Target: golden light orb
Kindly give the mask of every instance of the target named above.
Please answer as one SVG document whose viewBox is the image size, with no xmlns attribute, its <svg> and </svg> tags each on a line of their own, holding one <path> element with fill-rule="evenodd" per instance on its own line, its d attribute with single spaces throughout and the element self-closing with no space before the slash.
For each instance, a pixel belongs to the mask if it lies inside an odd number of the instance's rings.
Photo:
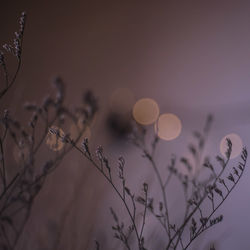
<svg viewBox="0 0 250 250">
<path fill-rule="evenodd" d="M 159 108 L 157 102 L 150 98 L 142 98 L 136 102 L 133 108 L 133 116 L 135 120 L 139 123 L 143 125 L 149 125 L 155 122 L 157 119 L 159 115 Z"/>
<path fill-rule="evenodd" d="M 167 113 L 160 115 L 160 116 L 155 124 L 155 131 L 159 137 L 161 139 L 169 141 L 177 138 L 180 134 L 182 129 L 182 125 L 180 119 L 175 115 L 171 113 Z"/>
<path fill-rule="evenodd" d="M 46 138 L 46 143 L 49 147 L 51 150 L 56 151 L 60 151 L 64 146 L 64 142 L 63 144 L 62 139 L 60 137 L 66 136 L 65 135 L 62 129 L 56 126 L 52 126 L 51 129 L 51 130 L 58 131 L 60 136 L 59 136 L 55 133 L 51 133 L 53 132 L 49 131 Z"/>
<path fill-rule="evenodd" d="M 220 151 L 223 156 L 226 157 L 225 152 L 226 152 L 228 148 L 226 138 L 230 139 L 232 143 L 232 152 L 230 158 L 231 159 L 235 158 L 240 155 L 243 147 L 243 143 L 241 137 L 238 135 L 234 133 L 232 133 L 223 137 L 220 143 Z"/>
</svg>

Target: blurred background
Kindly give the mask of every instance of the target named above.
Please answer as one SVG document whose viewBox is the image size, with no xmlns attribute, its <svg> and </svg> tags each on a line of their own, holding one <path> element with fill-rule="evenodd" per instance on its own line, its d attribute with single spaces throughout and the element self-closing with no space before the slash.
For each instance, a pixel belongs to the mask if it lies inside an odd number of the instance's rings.
<svg viewBox="0 0 250 250">
<path fill-rule="evenodd" d="M 157 155 L 157 160 L 160 169 L 164 170 L 172 154 L 179 156 L 188 154 L 187 145 L 192 139 L 192 132 L 203 128 L 208 113 L 214 114 L 214 121 L 206 149 L 207 154 L 213 157 L 220 153 L 221 140 L 228 134 L 237 134 L 239 143 L 249 147 L 250 141 L 250 10 L 250 2 L 246 0 L 230 1 L 103 1 L 87 0 L 70 2 L 66 1 L 2 1 L 0 11 L 0 45 L 9 42 L 18 26 L 17 21 L 22 11 L 27 11 L 27 23 L 24 40 L 23 65 L 16 84 L 5 97 L 1 108 L 8 107 L 17 117 L 22 118 L 22 104 L 28 101 L 40 103 L 47 93 L 51 93 L 51 79 L 56 75 L 60 75 L 66 83 L 68 106 L 77 105 L 81 100 L 83 91 L 91 88 L 98 99 L 100 107 L 99 113 L 88 133 L 93 149 L 101 143 L 115 164 L 119 154 L 126 158 L 126 173 L 131 189 L 140 193 L 142 181 L 148 181 L 153 194 L 156 187 L 149 164 L 141 157 L 141 153 L 119 136 L 126 131 L 126 112 L 131 111 L 137 101 L 146 98 L 154 99 L 153 118 L 146 127 L 152 135 L 156 126 L 154 123 L 161 114 L 174 113 L 180 126 L 180 131 L 170 140 L 161 139 Z M 62 166 L 49 177 L 34 206 L 22 240 L 18 249 L 93 249 L 95 239 L 99 239 L 105 249 L 116 249 L 111 230 L 112 219 L 109 213 L 111 204 L 119 211 L 120 202 L 102 176 L 83 159 L 73 151 Z M 209 243 L 215 242 L 216 249 L 249 249 L 250 202 L 249 193 L 250 172 L 247 168 L 245 174 L 237 187 L 217 214 L 224 214 L 225 220 L 199 238 L 193 249 L 209 249 Z M 154 234 L 147 232 L 153 241 L 161 242 L 161 231 L 154 228 L 155 220 L 149 217 L 148 222 Z M 181 210 L 177 193 L 174 185 L 171 190 L 172 210 Z M 54 243 L 54 235 L 60 228 L 61 234 Z M 172 218 L 178 217 L 178 211 Z M 237 158 L 231 162 L 238 163 Z"/>
</svg>

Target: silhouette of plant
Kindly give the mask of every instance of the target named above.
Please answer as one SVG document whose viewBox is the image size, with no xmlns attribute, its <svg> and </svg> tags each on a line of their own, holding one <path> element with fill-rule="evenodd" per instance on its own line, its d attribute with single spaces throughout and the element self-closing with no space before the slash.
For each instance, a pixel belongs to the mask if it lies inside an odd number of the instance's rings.
<svg viewBox="0 0 250 250">
<path fill-rule="evenodd" d="M 119 216 L 111 206 L 110 211 L 114 221 L 112 228 L 115 238 L 121 242 L 125 249 L 136 249 L 143 250 L 148 249 L 145 240 L 145 230 L 148 216 L 152 215 L 165 233 L 163 249 L 188 249 L 193 241 L 205 231 L 219 223 L 223 220 L 223 215 L 216 215 L 217 211 L 237 185 L 242 176 L 246 166 L 247 158 L 247 148 L 242 148 L 241 160 L 237 166 L 229 168 L 229 163 L 232 150 L 232 142 L 227 138 L 226 157 L 216 156 L 216 165 L 205 155 L 204 148 L 212 125 L 212 116 L 209 115 L 202 131 L 195 131 L 193 135 L 196 142 L 188 146 L 192 159 L 185 157 L 178 158 L 173 155 L 164 177 L 159 170 L 159 164 L 155 155 L 158 145 L 159 139 L 156 135 L 149 143 L 146 138 L 147 130 L 131 119 L 128 126 L 129 139 L 133 145 L 139 149 L 152 168 L 157 180 L 158 188 L 161 198 L 150 197 L 150 186 L 147 182 L 142 184 L 143 195 L 136 195 L 129 187 L 128 181 L 125 177 L 125 160 L 122 156 L 118 159 L 116 167 L 111 166 L 109 157 L 107 157 L 103 147 L 98 146 L 95 153 L 90 150 L 88 138 L 84 138 L 81 146 L 77 145 L 85 130 L 91 123 L 98 109 L 97 101 L 93 94 L 89 91 L 84 94 L 82 105 L 71 111 L 64 102 L 65 93 L 64 84 L 61 78 L 57 77 L 53 82 L 56 91 L 55 95 L 47 96 L 41 104 L 26 103 L 24 107 L 26 111 L 31 113 L 28 125 L 22 124 L 13 118 L 9 110 L 1 110 L 0 121 L 0 159 L 1 163 L 0 172 L 0 249 L 15 249 L 24 227 L 30 215 L 30 211 L 36 197 L 45 183 L 47 176 L 55 170 L 71 150 L 75 150 L 88 160 L 106 180 L 116 193 L 127 213 L 129 223 Z M 1 87 L 0 96 L 0 102 L 15 82 L 21 65 L 22 47 L 26 16 L 23 12 L 19 20 L 19 31 L 15 33 L 14 44 L 2 46 L 7 53 L 0 52 L 0 64 L 3 75 L 4 83 Z M 177 223 L 171 215 L 169 210 L 168 187 L 171 181 L 179 182 L 185 198 L 184 202 L 185 210 L 181 222 Z M 9 54 L 16 56 L 17 62 L 17 69 L 11 78 L 8 69 L 6 59 Z M 77 126 L 77 136 L 73 136 L 63 132 L 63 125 L 69 121 Z M 44 146 L 47 143 L 55 153 L 41 158 L 44 153 Z M 18 161 L 14 161 L 9 149 L 11 147 L 17 149 Z M 187 170 L 187 174 L 182 173 L 176 164 L 183 164 Z M 106 249 L 97 240 L 96 249 Z M 115 118 L 115 127 L 117 130 L 117 123 Z M 211 208 L 206 207 L 208 201 Z M 140 220 L 138 214 L 142 215 Z M 210 249 L 215 249 L 212 245 Z"/>
<path fill-rule="evenodd" d="M 56 92 L 56 96 L 47 96 L 44 100 L 41 105 L 33 103 L 26 103 L 23 108 L 31 114 L 28 125 L 22 124 L 13 118 L 8 110 L 1 110 L 0 123 L 0 158 L 1 162 L 0 175 L 1 179 L 0 190 L 0 249 L 14 249 L 29 217 L 34 200 L 45 183 L 47 176 L 57 168 L 64 158 L 72 149 L 74 144 L 78 142 L 85 130 L 90 124 L 97 110 L 97 104 L 92 92 L 88 91 L 83 96 L 82 106 L 76 108 L 72 112 L 64 103 L 65 95 L 64 84 L 61 78 L 57 77 L 53 82 Z M 0 61 L 4 74 L 5 84 L 0 94 L 0 101 L 15 82 L 17 76 L 21 65 L 22 44 L 26 14 L 22 13 L 19 21 L 20 27 L 19 31 L 15 33 L 14 45 L 4 45 L 7 55 L 0 51 Z M 71 140 L 68 135 L 63 133 L 61 129 L 66 120 L 70 120 L 77 128 L 77 135 L 70 145 L 65 143 Z M 9 76 L 6 60 L 8 53 L 15 56 L 18 62 L 17 68 L 13 77 Z M 44 150 L 44 145 L 47 141 L 53 151 L 59 151 L 54 155 L 49 155 L 41 160 L 41 155 Z M 15 163 L 9 149 L 11 147 L 17 150 L 16 155 L 17 159 Z"/>
</svg>

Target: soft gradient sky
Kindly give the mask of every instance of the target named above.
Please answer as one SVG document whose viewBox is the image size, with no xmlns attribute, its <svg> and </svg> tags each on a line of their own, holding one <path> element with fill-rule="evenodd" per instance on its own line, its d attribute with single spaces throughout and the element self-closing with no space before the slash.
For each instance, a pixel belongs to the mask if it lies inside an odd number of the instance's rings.
<svg viewBox="0 0 250 250">
<path fill-rule="evenodd" d="M 182 122 L 183 130 L 179 138 L 171 142 L 162 142 L 159 157 L 165 157 L 167 151 L 169 155 L 177 150 L 184 152 L 192 131 L 197 128 L 201 128 L 208 113 L 214 114 L 215 120 L 208 147 L 209 153 L 213 156 L 219 153 L 219 141 L 227 134 L 234 132 L 241 136 L 245 145 L 249 147 L 250 141 L 250 1 L 246 0 L 173 1 L 125 1 L 121 0 L 111 1 L 24 1 L 2 1 L 0 11 L 0 44 L 8 42 L 17 26 L 17 18 L 24 9 L 28 15 L 24 44 L 23 66 L 16 85 L 5 99 L 4 105 L 12 107 L 13 112 L 20 115 L 21 106 L 16 104 L 35 100 L 40 101 L 50 88 L 50 78 L 59 73 L 66 81 L 69 104 L 79 97 L 80 92 L 91 87 L 99 98 L 102 109 L 93 136 L 98 145 L 98 138 L 114 155 L 121 154 L 112 148 L 113 141 L 107 136 L 102 124 L 108 109 L 110 96 L 116 88 L 123 87 L 130 89 L 136 98 L 149 97 L 154 99 L 159 103 L 161 113 L 172 112 L 178 115 Z M 223 212 L 226 220 L 214 230 L 206 234 L 203 246 L 210 240 L 216 240 L 220 232 L 225 232 L 225 236 L 218 246 L 217 250 L 232 249 L 248 250 L 250 245 L 249 235 L 250 215 L 250 204 L 249 191 L 250 171 L 247 170 L 241 182 L 219 213 Z M 91 192 L 86 191 L 96 173 L 84 169 L 86 179 L 82 188 L 83 195 L 88 202 L 101 190 L 110 199 L 110 191 L 100 179 L 101 184 L 94 187 Z M 87 208 L 79 201 L 80 206 L 86 216 L 82 215 L 85 225 L 94 224 L 91 220 L 86 219 L 87 215 L 95 210 L 101 217 L 102 211 L 98 210 L 99 202 Z M 128 162 L 132 164 L 139 156 L 129 149 L 120 147 L 122 153 L 128 157 Z M 59 191 L 51 179 L 49 188 L 41 196 L 45 202 L 53 199 L 50 189 Z M 42 227 L 43 214 L 36 205 L 38 219 L 30 223 Z M 131 180 L 137 181 L 135 172 L 141 175 L 138 169 L 134 172 L 130 168 Z M 83 229 L 79 222 L 76 230 L 88 231 L 91 236 L 91 229 Z M 88 243 L 76 244 L 75 249 L 89 246 Z M 79 169 L 75 168 L 72 178 L 77 178 Z M 30 245 L 35 246 L 40 236 L 34 236 L 34 242 Z M 61 178 L 66 178 L 67 174 L 58 173 Z M 73 214 L 81 213 L 76 206 Z M 74 228 L 74 224 L 68 223 L 68 228 Z M 52 207 L 47 213 L 54 215 Z M 74 188 L 68 180 L 68 185 L 73 191 Z M 58 205 L 54 202 L 53 209 L 57 209 Z M 98 230 L 93 226 L 93 232 Z M 78 183 L 82 182 L 78 177 Z M 137 162 L 143 164 L 142 160 Z"/>
</svg>

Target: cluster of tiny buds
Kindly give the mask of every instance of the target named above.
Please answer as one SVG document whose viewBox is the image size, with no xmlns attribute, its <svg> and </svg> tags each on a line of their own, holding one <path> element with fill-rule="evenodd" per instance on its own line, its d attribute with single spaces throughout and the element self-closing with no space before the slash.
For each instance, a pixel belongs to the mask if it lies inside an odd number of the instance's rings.
<svg viewBox="0 0 250 250">
<path fill-rule="evenodd" d="M 19 61 L 21 57 L 21 50 L 22 52 L 21 46 L 22 48 L 21 44 L 22 38 L 24 31 L 25 22 L 26 18 L 26 14 L 24 11 L 21 15 L 19 22 L 20 27 L 18 32 L 15 32 L 15 37 L 13 43 L 13 45 L 4 44 L 3 47 L 7 52 L 11 53 L 18 58 Z M 3 54 L 1 53 L 2 54 L 0 57 L 0 64 L 2 64 L 2 66 L 4 61 L 3 58 Z"/>
<path fill-rule="evenodd" d="M 84 151 L 84 153 L 88 155 L 90 158 L 91 156 L 91 154 L 90 153 L 88 143 L 89 145 L 88 138 L 84 138 L 83 142 L 82 143 L 82 147 Z"/>
<path fill-rule="evenodd" d="M 26 18 L 26 12 L 22 12 L 21 16 L 19 20 L 20 29 L 19 32 L 22 36 L 23 35 L 24 29 Z"/>
<path fill-rule="evenodd" d="M 58 129 L 53 127 L 51 127 L 50 126 L 49 131 L 51 134 L 56 134 L 54 135 L 60 136 L 60 133 Z"/>
<path fill-rule="evenodd" d="M 15 55 L 19 60 L 21 56 L 21 42 L 19 38 L 18 39 L 17 37 L 19 37 L 19 35 L 16 31 L 15 35 L 16 33 L 16 38 L 15 37 L 14 42 L 14 49 Z"/>
<path fill-rule="evenodd" d="M 103 156 L 103 150 L 102 146 L 98 146 L 96 151 L 96 155 L 99 160 L 102 161 L 104 157 Z"/>
</svg>

